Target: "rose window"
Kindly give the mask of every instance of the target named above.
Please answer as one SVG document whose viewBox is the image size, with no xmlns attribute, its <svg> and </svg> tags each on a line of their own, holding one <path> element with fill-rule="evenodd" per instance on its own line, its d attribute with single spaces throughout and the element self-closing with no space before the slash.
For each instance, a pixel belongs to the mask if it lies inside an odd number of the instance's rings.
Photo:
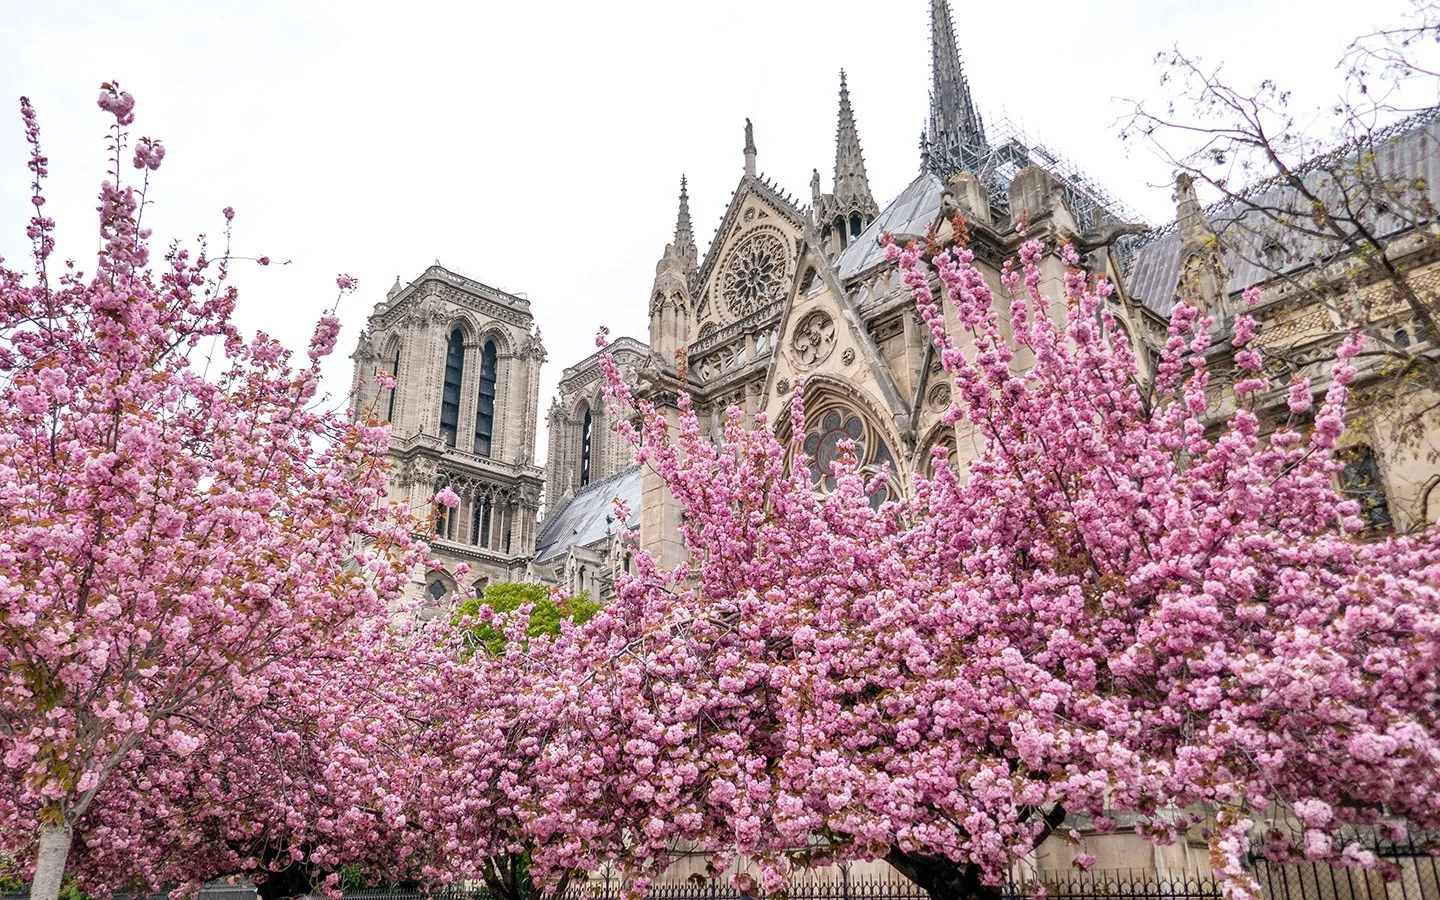
<svg viewBox="0 0 1440 900">
<path fill-rule="evenodd" d="M 724 283 L 724 291 L 729 307 L 735 315 L 744 316 L 784 297 L 789 264 L 785 245 L 777 235 L 763 231 L 747 239 L 732 253 L 727 262 Z"/>
<path fill-rule="evenodd" d="M 859 416 L 844 408 L 834 408 L 827 411 L 820 420 L 806 435 L 802 448 L 808 459 L 809 472 L 813 483 L 825 492 L 836 488 L 836 463 L 849 454 L 858 463 L 861 471 L 868 475 L 877 474 L 888 462 L 891 478 L 895 475 L 895 465 L 888 447 L 881 438 L 873 433 Z M 889 487 L 882 487 L 871 495 L 871 505 L 877 507 L 890 497 Z"/>
</svg>

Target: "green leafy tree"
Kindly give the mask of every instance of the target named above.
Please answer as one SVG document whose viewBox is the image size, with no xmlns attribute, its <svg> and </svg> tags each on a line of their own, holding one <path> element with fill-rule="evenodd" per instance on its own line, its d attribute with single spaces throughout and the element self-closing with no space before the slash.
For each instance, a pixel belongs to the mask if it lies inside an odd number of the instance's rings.
<svg viewBox="0 0 1440 900">
<path fill-rule="evenodd" d="M 531 608 L 527 636 L 532 637 L 544 634 L 554 635 L 559 633 L 562 621 L 569 621 L 576 625 L 582 625 L 591 619 L 602 605 L 592 600 L 587 590 L 569 597 L 543 584 L 503 582 L 488 585 L 480 597 L 467 599 L 456 610 L 457 620 L 478 615 L 482 603 L 498 614 L 511 614 L 528 604 Z M 471 628 L 472 646 L 484 645 L 493 656 L 505 651 L 506 638 L 501 629 L 490 623 L 480 623 Z"/>
</svg>

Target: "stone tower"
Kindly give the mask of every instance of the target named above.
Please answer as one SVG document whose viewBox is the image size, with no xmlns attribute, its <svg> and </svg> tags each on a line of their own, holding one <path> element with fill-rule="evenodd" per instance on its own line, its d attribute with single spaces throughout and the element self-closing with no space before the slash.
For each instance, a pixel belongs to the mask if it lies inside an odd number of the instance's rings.
<svg viewBox="0 0 1440 900">
<path fill-rule="evenodd" d="M 693 305 L 693 287 L 696 279 L 698 254 L 691 222 L 686 181 L 682 175 L 678 211 L 673 242 L 668 245 L 657 264 L 649 308 L 651 318 L 650 331 L 651 345 L 666 363 L 676 364 L 678 352 L 688 346 L 690 338 L 690 321 Z"/>
<path fill-rule="evenodd" d="M 534 465 L 539 376 L 545 353 L 527 300 L 447 270 L 437 262 L 406 286 L 398 282 L 376 306 L 354 354 L 356 414 L 373 416 L 392 425 L 390 495 L 418 514 L 432 516 L 432 550 L 445 565 L 444 571 L 417 573 L 414 590 L 438 606 L 456 592 L 467 594 L 493 580 L 518 580 L 524 573 L 536 541 L 536 521 L 542 486 L 541 470 Z M 446 486 L 462 498 L 457 510 L 436 510 L 431 498 Z M 392 375 L 396 386 L 387 389 L 377 383 L 376 372 Z M 469 563 L 469 573 L 458 580 L 454 573 L 458 562 Z"/>
</svg>

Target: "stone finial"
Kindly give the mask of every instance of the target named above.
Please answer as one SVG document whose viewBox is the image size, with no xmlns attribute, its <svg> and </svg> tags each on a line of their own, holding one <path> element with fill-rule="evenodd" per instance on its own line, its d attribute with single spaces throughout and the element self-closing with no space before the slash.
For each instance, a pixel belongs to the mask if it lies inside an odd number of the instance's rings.
<svg viewBox="0 0 1440 900">
<path fill-rule="evenodd" d="M 1064 200 L 1060 187 L 1051 174 L 1038 166 L 1030 165 L 1020 170 L 1013 179 L 1009 188 L 1009 200 L 1012 217 L 1018 218 L 1023 215 L 1032 222 L 1048 219 L 1053 230 L 1064 237 L 1076 232 L 1076 223 Z"/>
<path fill-rule="evenodd" d="M 1177 224 L 1180 240 L 1180 262 L 1176 299 L 1197 307 L 1204 313 L 1218 316 L 1225 314 L 1228 295 L 1229 272 L 1224 262 L 1218 238 L 1205 216 L 1196 194 L 1193 177 L 1182 172 L 1176 179 Z"/>
<path fill-rule="evenodd" d="M 386 296 L 387 300 L 392 300 L 402 291 L 403 287 L 399 275 L 397 275 L 394 284 L 388 291 Z"/>
<path fill-rule="evenodd" d="M 867 222 L 879 212 L 870 190 L 853 110 L 849 96 L 845 72 L 840 70 L 839 116 L 837 128 L 836 153 L 833 195 L 837 209 L 860 212 Z"/>
<path fill-rule="evenodd" d="M 744 150 L 746 175 L 750 177 L 756 177 L 757 171 L 756 161 L 757 151 L 754 142 L 753 124 L 750 119 L 746 117 L 745 124 L 745 145 Z"/>
<path fill-rule="evenodd" d="M 962 171 L 951 178 L 947 185 L 961 211 L 970 221 L 990 224 L 992 220 L 988 195 L 982 183 L 970 172 Z"/>
<path fill-rule="evenodd" d="M 687 178 L 682 174 L 680 187 L 679 204 L 673 242 L 667 250 L 667 255 L 673 253 L 679 261 L 687 278 L 694 276 L 698 269 L 698 251 L 695 240 L 688 202 Z"/>
</svg>

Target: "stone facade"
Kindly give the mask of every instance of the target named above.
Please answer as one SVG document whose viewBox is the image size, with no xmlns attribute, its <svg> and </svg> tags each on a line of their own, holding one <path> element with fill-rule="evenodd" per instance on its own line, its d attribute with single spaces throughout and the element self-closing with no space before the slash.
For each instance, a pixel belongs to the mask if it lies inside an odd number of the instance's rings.
<svg viewBox="0 0 1440 900">
<path fill-rule="evenodd" d="M 417 572 L 412 590 L 437 607 L 456 593 L 468 593 L 490 581 L 523 580 L 535 545 L 543 475 L 534 462 L 540 371 L 545 352 L 527 300 L 451 272 L 437 262 L 406 286 L 398 281 L 372 313 L 354 354 L 354 403 L 357 414 L 373 416 L 392 425 L 390 498 L 429 518 L 435 555 L 446 565 L 443 572 Z M 433 495 L 448 486 L 462 498 L 459 508 L 442 514 L 431 506 Z M 395 377 L 394 389 L 383 388 L 375 376 L 381 372 Z M 461 561 L 471 567 L 462 584 L 453 574 Z"/>
<path fill-rule="evenodd" d="M 738 408 L 748 423 L 760 412 L 786 433 L 797 385 L 805 385 L 804 447 L 818 490 L 827 489 L 838 444 L 852 439 L 865 467 L 892 475 L 874 499 L 908 490 L 913 475 L 930 471 L 939 446 L 960 466 L 975 452 L 971 433 L 942 422 L 954 390 L 897 271 L 876 241 L 883 233 L 950 240 L 962 226 L 981 270 L 999 295 L 1001 267 L 1027 237 L 1076 246 L 1085 269 L 1116 284 L 1110 308 L 1133 344 L 1151 351 L 1163 343 L 1169 310 L 1180 296 L 1216 314 L 1216 404 L 1225 412 L 1226 327 L 1248 282 L 1217 250 L 1210 224 L 1187 183 L 1179 185 L 1176 223 L 1142 239 L 1131 215 L 1053 151 L 1033 143 L 1006 123 L 982 123 L 962 69 L 946 0 L 931 0 L 933 80 L 919 175 L 887 205 L 877 204 L 868 184 L 856 116 L 842 72 L 833 176 L 828 193 L 817 170 L 811 180 L 811 206 L 802 207 L 760 172 L 754 126 L 745 122 L 742 172 L 707 252 L 698 252 L 683 178 L 673 239 L 660 254 L 649 299 L 649 341 L 619 338 L 612 349 L 629 383 L 674 422 L 679 393 L 689 393 L 703 426 L 718 436 L 727 409 Z M 448 571 L 418 576 L 415 588 L 438 600 L 490 578 L 538 580 L 609 599 L 616 573 L 629 568 L 634 548 L 623 533 L 638 528 L 638 543 L 666 567 L 681 562 L 680 511 L 656 472 L 636 466 L 603 401 L 597 355 L 566 368 L 549 410 L 544 523 L 537 521 L 542 473 L 533 464 L 539 368 L 545 357 L 526 301 L 449 272 L 436 265 L 378 305 L 356 352 L 357 402 L 395 423 L 393 496 L 420 510 L 447 483 L 465 498 L 459 511 L 438 521 L 436 548 Z M 1360 404 L 1344 441 L 1373 508 L 1383 507 L 1386 529 L 1425 527 L 1440 517 L 1440 429 L 1431 417 L 1416 439 L 1394 441 L 1381 424 L 1397 410 Z M 1256 308 L 1262 345 L 1309 357 L 1319 393 L 1340 324 L 1277 278 Z M 1160 850 L 1130 833 L 1100 835 L 1081 829 L 1078 845 L 1047 841 L 1026 865 L 1038 870 L 1064 870 L 1079 851 L 1095 853 L 1100 868 L 1209 869 L 1203 846 L 1191 840 Z M 1440 280 L 1434 240 L 1409 243 L 1402 235 L 1393 245 L 1396 262 L 1429 292 Z M 1377 324 L 1424 344 L 1403 310 L 1375 300 Z M 1053 250 L 1041 260 L 1045 292 L 1058 296 L 1067 267 Z M 1432 410 L 1439 399 L 1427 387 L 1387 397 L 1385 404 Z M 485 379 L 494 377 L 492 439 L 485 453 L 475 449 L 485 412 Z M 670 875 L 681 880 L 703 869 L 703 860 L 681 858 Z M 377 371 L 398 373 L 394 392 L 378 390 L 371 376 Z M 462 559 L 473 567 L 465 585 L 447 574 Z M 1283 388 L 1265 400 L 1274 422 L 1284 404 Z M 632 507 L 629 521 L 616 521 L 614 497 Z M 1439 132 L 1424 151 L 1433 159 Z"/>
</svg>

